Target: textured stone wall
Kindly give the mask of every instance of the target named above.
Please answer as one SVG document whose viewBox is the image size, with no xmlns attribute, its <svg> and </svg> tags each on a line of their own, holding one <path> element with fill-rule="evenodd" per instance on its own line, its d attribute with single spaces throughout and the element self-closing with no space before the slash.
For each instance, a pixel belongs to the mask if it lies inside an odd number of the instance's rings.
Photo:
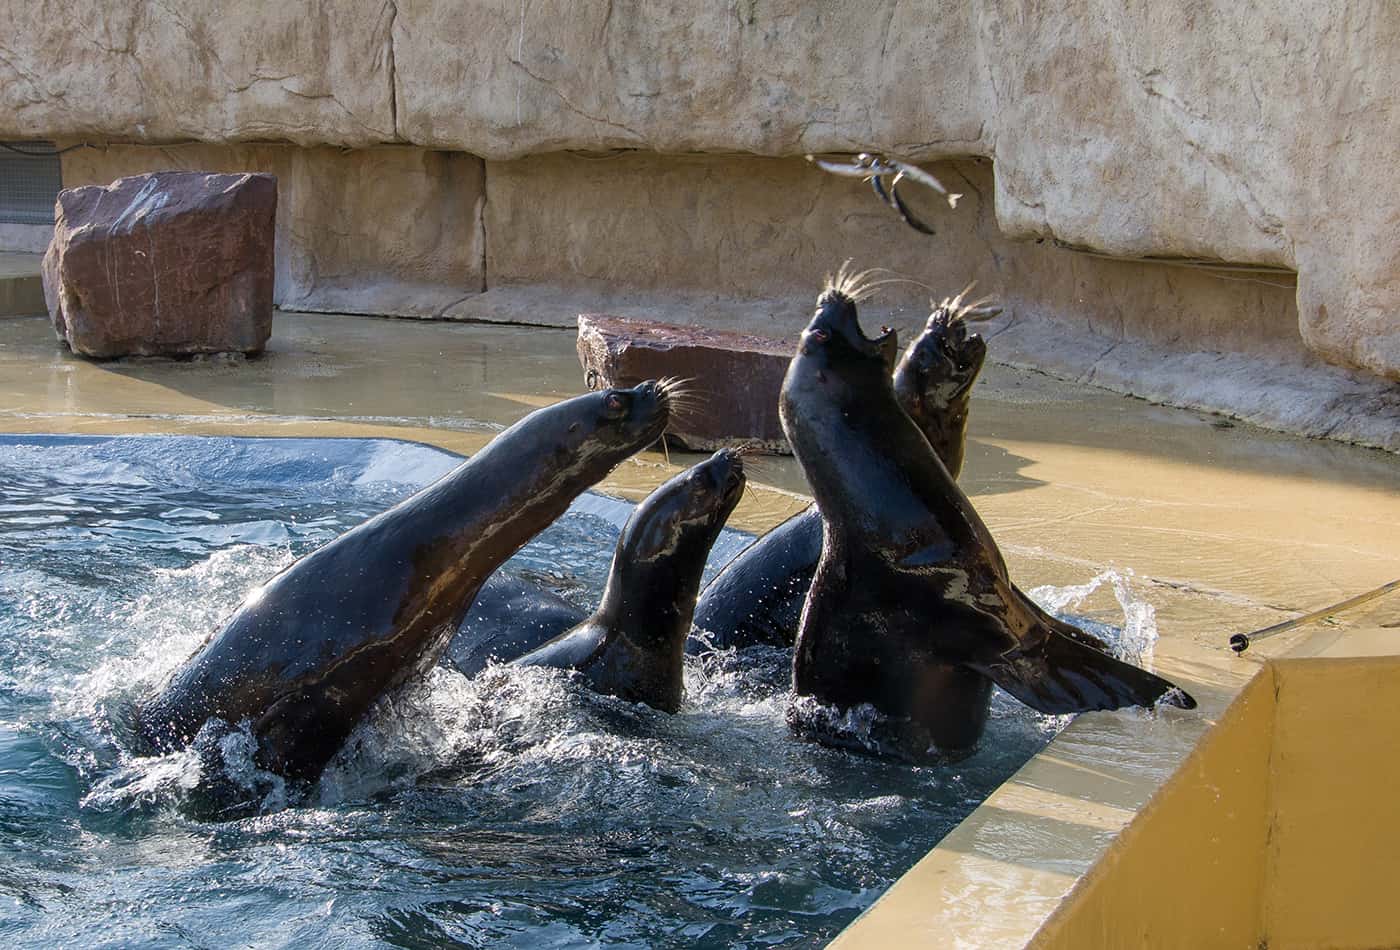
<svg viewBox="0 0 1400 950">
<path fill-rule="evenodd" d="M 951 188 L 965 195 L 954 213 L 928 201 L 926 215 L 939 232 L 930 238 L 908 229 L 859 182 L 822 173 L 803 160 L 623 153 L 609 160 L 565 153 L 487 164 L 485 217 L 488 285 L 534 284 L 775 299 L 772 332 L 784 337 L 801 329 L 822 277 L 850 256 L 858 267 L 881 266 L 897 281 L 880 288 L 874 307 L 890 309 L 909 328 L 926 316 L 929 298 L 955 294 L 971 281 L 1003 303 L 1011 320 L 1049 316 L 1111 340 L 1136 339 L 1186 349 L 1301 354 L 1291 280 L 1273 275 L 1258 279 L 1194 268 L 1107 260 L 1041 243 L 1008 240 L 998 228 L 992 204 L 993 173 L 987 161 L 942 162 L 927 166 Z M 710 322 L 759 330 L 754 318 L 715 303 Z"/>
<path fill-rule="evenodd" d="M 167 168 L 264 171 L 279 175 L 278 304 L 284 308 L 436 316 L 458 301 L 489 318 L 472 299 L 483 290 L 542 285 L 561 289 L 557 308 L 511 315 L 525 321 L 572 326 L 581 292 L 618 300 L 639 294 L 658 301 L 666 292 L 714 300 L 705 319 L 714 324 L 787 336 L 801 328 L 820 280 L 850 256 L 858 267 L 883 266 L 894 281 L 881 288 L 873 307 L 911 327 L 926 315 L 928 299 L 954 294 L 972 281 L 1004 304 L 1013 321 L 1047 316 L 1110 340 L 1141 340 L 1177 348 L 1296 356 L 1304 353 L 1288 278 L 1103 259 L 1038 242 L 1009 240 L 996 224 L 991 163 L 972 160 L 928 164 L 929 169 L 964 196 L 955 212 L 928 200 L 920 211 L 938 227 L 932 238 L 908 229 L 860 182 L 824 174 L 803 160 L 626 152 L 604 157 L 564 152 L 495 163 L 453 153 L 396 147 L 349 151 L 271 146 L 114 147 L 73 151 L 63 157 L 65 185 L 106 183 L 120 176 Z"/>
<path fill-rule="evenodd" d="M 1392 172 L 1400 136 L 1393 77 L 1400 74 L 1400 5 L 1369 1 L 1090 0 L 1053 4 L 1029 0 L 883 0 L 857 5 L 831 0 L 730 0 L 701 4 L 575 0 L 330 2 L 326 0 L 257 0 L 231 10 L 189 0 L 149 4 L 128 0 L 0 0 L 9 29 L 0 40 L 0 137 L 134 142 L 288 142 L 310 145 L 412 144 L 504 160 L 566 149 L 752 153 L 773 156 L 873 147 L 924 159 L 979 156 L 994 159 L 995 213 L 1002 231 L 1015 238 L 1050 238 L 1114 255 L 1207 258 L 1297 269 L 1298 334 L 1311 349 L 1332 361 L 1400 379 L 1400 177 Z"/>
<path fill-rule="evenodd" d="M 280 145 L 238 146 L 187 145 L 165 148 L 130 146 L 75 150 L 62 156 L 64 187 L 107 183 L 122 176 L 167 169 L 268 172 L 278 177 L 276 304 L 286 309 L 433 317 L 468 294 L 481 291 L 484 281 L 480 207 L 483 197 L 483 162 L 469 155 L 394 146 L 350 151 L 327 148 L 304 149 Z"/>
</svg>

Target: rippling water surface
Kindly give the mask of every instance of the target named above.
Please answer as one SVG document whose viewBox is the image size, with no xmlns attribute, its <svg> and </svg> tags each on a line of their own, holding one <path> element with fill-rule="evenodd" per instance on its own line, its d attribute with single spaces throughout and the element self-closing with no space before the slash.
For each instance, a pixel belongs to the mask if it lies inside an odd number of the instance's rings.
<svg viewBox="0 0 1400 950">
<path fill-rule="evenodd" d="M 1063 725 L 998 695 L 983 751 L 956 766 L 921 769 L 798 743 L 785 730 L 789 658 L 773 649 L 687 659 L 687 703 L 676 717 L 589 693 L 559 671 L 493 668 L 472 681 L 443 668 L 381 703 L 313 789 L 290 789 L 254 768 L 240 735 L 224 742 L 227 777 L 257 802 L 250 816 L 211 822 L 194 806 L 202 765 L 191 753 L 152 758 L 134 754 L 127 723 L 133 701 L 171 674 L 248 592 L 285 565 L 449 469 L 456 460 L 432 449 L 385 441 L 156 438 L 0 440 L 0 942 L 7 946 L 346 946 L 809 945 L 834 935 Z M 591 497 L 513 562 L 584 605 L 597 601 L 625 507 Z M 1151 615 L 1124 596 L 1127 633 L 1150 646 Z M 1069 603 L 1075 589 L 1036 591 L 1042 602 Z M 730 533 L 716 549 L 728 557 L 743 541 Z"/>
</svg>

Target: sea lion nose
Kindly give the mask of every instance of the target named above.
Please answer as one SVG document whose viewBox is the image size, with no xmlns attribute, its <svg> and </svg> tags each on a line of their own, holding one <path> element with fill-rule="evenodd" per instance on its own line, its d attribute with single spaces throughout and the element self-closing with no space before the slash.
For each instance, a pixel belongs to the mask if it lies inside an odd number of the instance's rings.
<svg viewBox="0 0 1400 950">
<path fill-rule="evenodd" d="M 731 450 L 721 450 L 714 454 L 704 468 L 705 474 L 711 486 L 721 493 L 726 492 L 743 479 L 742 463 L 738 455 Z"/>
<path fill-rule="evenodd" d="M 666 389 L 656 380 L 648 380 L 637 385 L 633 391 L 637 394 L 638 398 L 656 406 L 669 410 L 670 404 Z"/>
<path fill-rule="evenodd" d="M 727 491 L 733 489 L 744 481 L 745 475 L 742 459 L 737 453 L 727 452 L 722 456 L 723 465 L 719 467 L 718 475 L 721 481 L 721 487 Z"/>
</svg>

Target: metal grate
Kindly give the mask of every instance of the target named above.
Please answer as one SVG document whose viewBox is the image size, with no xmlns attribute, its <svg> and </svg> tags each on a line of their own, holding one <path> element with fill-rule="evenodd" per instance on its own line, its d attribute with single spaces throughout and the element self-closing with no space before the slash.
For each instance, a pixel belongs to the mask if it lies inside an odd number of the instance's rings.
<svg viewBox="0 0 1400 950">
<path fill-rule="evenodd" d="M 54 206 L 61 184 L 60 162 L 57 151 L 50 142 L 0 142 L 0 223 L 51 225 L 54 221 Z"/>
</svg>

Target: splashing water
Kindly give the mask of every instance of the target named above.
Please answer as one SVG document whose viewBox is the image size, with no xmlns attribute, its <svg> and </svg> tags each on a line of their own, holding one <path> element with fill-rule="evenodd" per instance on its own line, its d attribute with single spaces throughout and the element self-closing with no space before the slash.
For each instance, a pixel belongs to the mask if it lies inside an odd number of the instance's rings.
<svg viewBox="0 0 1400 950">
<path fill-rule="evenodd" d="M 764 647 L 687 658 L 685 706 L 675 717 L 592 693 L 563 671 L 493 667 L 471 681 L 444 667 L 381 701 L 309 792 L 257 769 L 247 728 L 202 736 L 188 751 L 143 757 L 131 739 L 131 704 L 170 675 L 247 593 L 295 559 L 448 470 L 457 460 L 435 450 L 385 441 L 156 438 L 92 439 L 0 438 L 0 933 L 6 945 L 317 945 L 358 946 L 625 944 L 695 946 L 805 945 L 829 939 L 1062 726 L 997 694 L 984 750 L 952 767 L 915 767 L 796 742 L 786 730 L 789 654 Z M 585 606 L 598 598 L 626 505 L 592 496 L 520 554 L 509 567 L 544 580 Z M 1125 577 L 1108 573 L 1080 588 L 1034 592 L 1052 610 L 1071 606 L 1107 582 L 1124 607 L 1127 650 L 1151 649 L 1152 608 L 1132 596 Z M 249 805 L 236 821 L 199 820 L 195 800 L 215 777 Z M 741 541 L 731 532 L 719 547 L 727 557 Z"/>
<path fill-rule="evenodd" d="M 1150 669 L 1157 636 L 1155 608 L 1132 589 L 1134 573 L 1131 569 L 1121 571 L 1108 569 L 1083 584 L 1058 588 L 1047 586 L 1038 587 L 1026 592 L 1034 601 L 1045 609 L 1084 628 L 1109 644 L 1118 659 Z M 1093 594 L 1105 585 L 1109 587 L 1123 616 L 1121 627 L 1088 620 L 1081 616 L 1070 618 L 1065 612 L 1080 610 Z"/>
</svg>

